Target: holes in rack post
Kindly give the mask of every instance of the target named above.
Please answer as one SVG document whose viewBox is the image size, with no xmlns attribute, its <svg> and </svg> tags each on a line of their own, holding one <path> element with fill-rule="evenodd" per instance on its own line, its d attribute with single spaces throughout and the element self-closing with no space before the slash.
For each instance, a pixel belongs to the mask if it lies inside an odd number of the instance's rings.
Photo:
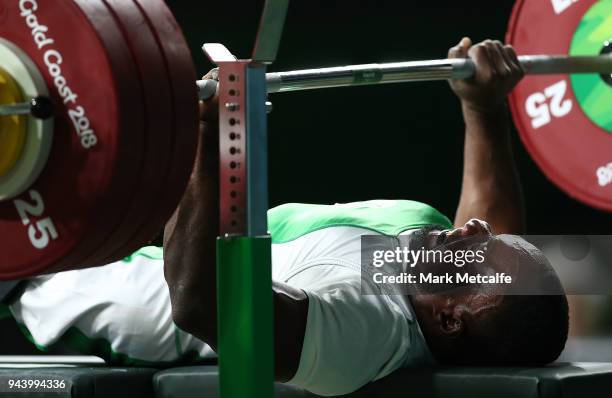
<svg viewBox="0 0 612 398">
<path fill-rule="evenodd" d="M 247 217 L 246 200 L 247 179 L 246 160 L 246 138 L 245 134 L 246 120 L 245 98 L 242 94 L 246 92 L 246 69 L 247 63 L 237 61 L 220 65 L 220 90 L 220 118 L 221 138 L 220 142 L 221 178 L 221 234 L 245 234 L 247 229 L 246 222 Z"/>
</svg>

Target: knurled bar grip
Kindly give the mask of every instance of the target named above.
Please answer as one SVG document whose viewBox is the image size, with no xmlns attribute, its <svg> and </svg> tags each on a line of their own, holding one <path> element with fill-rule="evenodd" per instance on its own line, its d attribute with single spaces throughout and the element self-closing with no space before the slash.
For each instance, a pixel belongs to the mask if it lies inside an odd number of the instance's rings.
<svg viewBox="0 0 612 398">
<path fill-rule="evenodd" d="M 468 59 L 443 59 L 441 60 L 416 61 L 376 64 L 370 64 L 323 68 L 271 73 L 266 74 L 267 87 L 268 93 L 272 93 L 347 86 L 418 81 L 425 81 L 470 78 L 475 72 L 474 63 Z M 519 56 L 519 60 L 526 74 L 564 74 L 587 73 L 612 73 L 612 56 L 607 55 L 597 56 L 564 56 L 530 55 L 528 56 Z M 215 93 L 217 83 L 213 81 L 197 81 L 201 99 L 207 99 Z"/>
</svg>

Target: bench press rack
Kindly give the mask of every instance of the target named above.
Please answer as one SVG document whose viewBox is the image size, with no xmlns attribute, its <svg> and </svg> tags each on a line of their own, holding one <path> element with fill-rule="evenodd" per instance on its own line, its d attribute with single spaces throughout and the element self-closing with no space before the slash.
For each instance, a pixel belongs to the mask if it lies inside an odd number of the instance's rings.
<svg viewBox="0 0 612 398">
<path fill-rule="evenodd" d="M 289 0 L 266 0 L 252 57 L 248 60 L 238 60 L 221 44 L 206 44 L 203 48 L 210 60 L 219 66 L 219 80 L 220 214 L 220 235 L 217 242 L 218 348 L 220 379 L 221 398 L 270 398 L 274 396 L 272 279 L 271 274 L 271 239 L 267 231 L 268 187 L 267 172 L 267 155 L 266 66 L 275 60 L 281 37 Z"/>
</svg>

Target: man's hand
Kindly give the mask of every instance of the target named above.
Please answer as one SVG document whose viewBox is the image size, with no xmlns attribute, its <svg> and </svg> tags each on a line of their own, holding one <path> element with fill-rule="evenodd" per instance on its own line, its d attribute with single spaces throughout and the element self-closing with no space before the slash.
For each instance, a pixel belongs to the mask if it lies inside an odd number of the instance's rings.
<svg viewBox="0 0 612 398">
<path fill-rule="evenodd" d="M 218 123 L 219 112 L 218 109 L 218 92 L 214 96 L 205 101 L 200 101 L 200 110 L 201 132 L 205 134 L 204 128 L 210 126 L 215 128 Z M 214 68 L 208 72 L 205 76 L 203 76 L 202 80 L 214 80 L 218 81 L 218 68 Z M 218 135 L 218 131 L 214 131 L 214 134 Z"/>
<path fill-rule="evenodd" d="M 470 39 L 464 37 L 458 45 L 449 50 L 449 58 L 459 58 L 470 57 L 476 65 L 476 75 L 469 79 L 450 81 L 451 87 L 461 100 L 465 124 L 464 169 L 461 195 L 455 218 L 455 226 L 460 227 L 473 218 L 487 220 L 495 233 L 524 233 L 524 210 L 522 193 L 511 150 L 509 120 L 506 107 L 506 97 L 524 74 L 512 47 L 503 45 L 499 42 L 489 40 L 473 46 Z"/>
<path fill-rule="evenodd" d="M 451 88 L 461 100 L 464 108 L 483 113 L 490 113 L 498 111 L 504 104 L 508 94 L 525 74 L 511 45 L 504 45 L 500 42 L 488 40 L 472 46 L 470 38 L 463 38 L 457 46 L 451 48 L 448 53 L 448 58 L 471 58 L 476 66 L 476 75 L 469 79 L 450 81 Z"/>
<path fill-rule="evenodd" d="M 196 168 L 194 168 L 194 173 L 198 172 L 197 167 L 202 165 L 202 161 L 204 161 L 212 166 L 214 162 L 214 172 L 218 172 L 219 154 L 219 139 L 218 124 L 219 116 L 218 103 L 219 99 L 217 92 L 214 96 L 205 101 L 199 101 L 200 130 L 200 139 L 196 164 Z M 202 79 L 218 80 L 218 69 L 216 68 L 208 72 Z"/>
</svg>

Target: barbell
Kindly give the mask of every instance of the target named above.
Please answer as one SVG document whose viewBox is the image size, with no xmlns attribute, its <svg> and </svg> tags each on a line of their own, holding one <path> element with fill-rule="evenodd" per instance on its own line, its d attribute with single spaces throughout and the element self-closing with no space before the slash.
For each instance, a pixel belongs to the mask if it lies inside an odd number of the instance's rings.
<svg viewBox="0 0 612 398">
<path fill-rule="evenodd" d="M 274 93 L 299 91 L 326 88 L 345 87 L 363 85 L 456 79 L 469 79 L 475 74 L 475 65 L 470 59 L 441 59 L 437 60 L 396 62 L 392 63 L 356 65 L 266 73 L 267 93 Z M 526 75 L 577 74 L 598 74 L 609 76 L 612 69 L 612 56 L 559 56 L 537 55 L 525 55 L 517 57 Z M 200 80 L 196 82 L 199 98 L 205 100 L 213 96 L 217 89 L 217 82 L 213 80 Z M 207 51 L 208 44 L 202 48 Z"/>
<path fill-rule="evenodd" d="M 162 0 L 57 0 L 52 3 L 33 0 L 13 0 L 0 2 L 0 231 L 3 259 L 0 265 L 0 279 L 15 279 L 38 274 L 105 264 L 126 256 L 155 237 L 176 206 L 186 186 L 194 160 L 197 140 L 197 100 L 210 97 L 217 90 L 215 81 L 197 81 L 189 50 L 178 24 Z M 608 56 L 612 34 L 612 1 L 521 0 L 515 6 L 507 38 L 520 54 L 556 54 L 520 56 L 520 61 L 528 75 L 510 96 L 510 106 L 524 144 L 547 176 L 569 194 L 589 204 L 605 210 L 612 210 L 612 121 L 612 57 Z M 429 80 L 468 78 L 475 72 L 470 60 L 455 59 L 360 65 L 266 74 L 268 93 L 343 86 Z M 205 45 L 205 51 L 216 51 L 219 45 Z"/>
</svg>

